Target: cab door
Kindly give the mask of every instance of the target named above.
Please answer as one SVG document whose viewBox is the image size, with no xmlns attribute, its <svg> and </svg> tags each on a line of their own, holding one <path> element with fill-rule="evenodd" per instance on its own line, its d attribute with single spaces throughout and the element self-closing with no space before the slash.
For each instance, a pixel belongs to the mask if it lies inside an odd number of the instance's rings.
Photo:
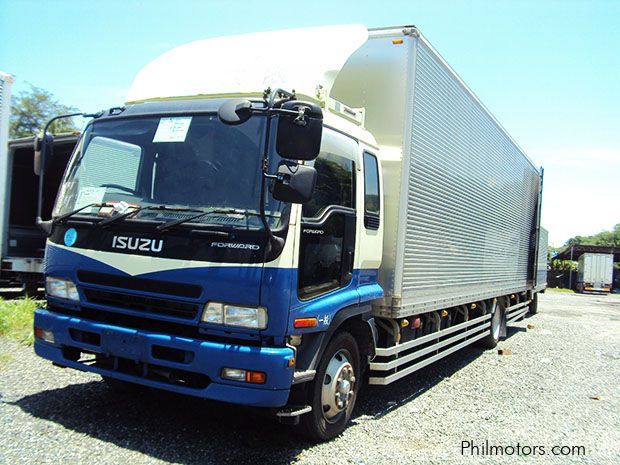
<svg viewBox="0 0 620 465">
<path fill-rule="evenodd" d="M 355 195 L 356 159 L 359 145 L 352 138 L 330 131 L 325 133 L 321 153 L 314 163 L 318 175 L 317 182 L 312 200 L 303 206 L 300 239 L 298 281 L 298 295 L 301 300 L 306 300 L 346 286 L 352 281 L 354 258 L 356 247 L 356 214 Z"/>
</svg>

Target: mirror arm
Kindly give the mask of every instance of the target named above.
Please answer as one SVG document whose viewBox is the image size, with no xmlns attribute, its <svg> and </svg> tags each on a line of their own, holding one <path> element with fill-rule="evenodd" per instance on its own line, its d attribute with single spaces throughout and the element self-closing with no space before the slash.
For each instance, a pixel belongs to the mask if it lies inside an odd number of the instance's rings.
<svg viewBox="0 0 620 465">
<path fill-rule="evenodd" d="M 267 102 L 270 109 L 274 106 L 276 98 L 280 97 L 286 100 L 291 100 L 296 98 L 295 91 L 293 90 L 291 92 L 278 88 L 271 90 L 271 88 L 267 88 L 263 93 L 263 97 Z M 267 100 L 267 96 L 269 97 Z"/>
<path fill-rule="evenodd" d="M 43 131 L 43 136 L 41 142 L 41 170 L 39 176 L 39 180 L 37 202 L 37 208 L 36 225 L 45 232 L 48 236 L 52 234 L 54 225 L 51 220 L 45 221 L 42 218 L 44 180 L 45 176 L 45 169 L 47 150 L 45 146 L 46 143 L 45 138 L 52 123 L 58 120 L 68 118 L 79 116 L 87 118 L 97 118 L 102 116 L 103 112 L 93 113 L 87 113 L 77 112 L 75 113 L 61 115 L 51 118 L 46 124 Z"/>
<path fill-rule="evenodd" d="M 269 174 L 265 172 L 263 172 L 263 174 L 264 178 L 269 179 L 271 179 L 279 181 L 283 181 L 284 179 L 284 177 L 280 174 Z"/>
<path fill-rule="evenodd" d="M 268 172 L 269 150 L 269 140 L 271 132 L 271 116 L 268 114 L 266 125 L 266 134 L 264 147 L 263 158 L 261 165 L 262 175 L 261 180 L 260 203 L 259 213 L 265 231 L 268 237 L 268 247 L 266 247 L 263 256 L 263 262 L 265 262 L 267 258 L 267 254 L 273 250 L 282 247 L 284 242 L 281 238 L 275 236 L 269 225 L 265 211 L 266 185 L 266 180 L 272 176 Z"/>
</svg>

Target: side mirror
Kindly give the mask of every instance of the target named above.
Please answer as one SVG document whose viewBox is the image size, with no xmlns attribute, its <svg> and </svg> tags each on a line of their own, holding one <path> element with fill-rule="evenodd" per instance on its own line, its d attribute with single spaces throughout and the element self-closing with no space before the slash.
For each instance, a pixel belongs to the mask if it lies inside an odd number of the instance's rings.
<svg viewBox="0 0 620 465">
<path fill-rule="evenodd" d="M 281 109 L 290 111 L 283 113 L 279 113 L 278 120 L 276 143 L 276 150 L 279 155 L 284 158 L 296 160 L 315 160 L 319 154 L 321 142 L 323 123 L 323 115 L 320 106 L 312 103 L 292 100 L 283 103 Z"/>
<path fill-rule="evenodd" d="M 252 116 L 252 105 L 250 101 L 245 99 L 231 99 L 221 105 L 218 111 L 218 117 L 224 124 L 231 125 L 237 125 L 245 122 Z"/>
<path fill-rule="evenodd" d="M 277 178 L 271 183 L 270 190 L 274 199 L 285 202 L 302 204 L 308 202 L 312 197 L 317 177 L 316 168 L 289 162 L 281 162 L 278 167 Z"/>
<path fill-rule="evenodd" d="M 42 171 L 44 171 L 50 164 L 53 153 L 53 145 L 54 139 L 51 134 L 46 134 L 43 138 L 35 136 L 34 145 L 34 158 L 33 167 L 35 175 L 40 176 Z"/>
</svg>

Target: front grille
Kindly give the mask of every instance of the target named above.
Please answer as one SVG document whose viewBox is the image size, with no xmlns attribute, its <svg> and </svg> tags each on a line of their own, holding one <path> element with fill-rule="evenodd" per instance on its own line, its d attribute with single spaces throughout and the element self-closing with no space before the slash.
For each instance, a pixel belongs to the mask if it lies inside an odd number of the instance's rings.
<svg viewBox="0 0 620 465">
<path fill-rule="evenodd" d="M 265 338 L 263 345 L 260 340 L 248 339 L 240 339 L 230 336 L 220 336 L 201 332 L 198 326 L 189 321 L 185 323 L 166 321 L 140 316 L 124 314 L 90 307 L 83 304 L 79 310 L 62 307 L 50 302 L 48 305 L 49 310 L 56 313 L 81 318 L 88 321 L 101 323 L 130 329 L 147 331 L 156 333 L 173 335 L 195 339 L 206 340 L 230 344 L 238 344 L 247 346 L 258 347 L 262 345 L 269 346 L 275 345 L 273 339 Z"/>
<path fill-rule="evenodd" d="M 198 311 L 198 305 L 188 303 L 130 294 L 92 289 L 84 289 L 84 294 L 89 303 L 102 305 L 157 315 L 164 315 L 189 320 L 194 320 Z"/>
<path fill-rule="evenodd" d="M 165 281 L 102 273 L 84 270 L 79 270 L 77 274 L 79 281 L 83 283 L 124 289 L 128 289 L 188 298 L 199 298 L 202 292 L 202 288 L 198 285 Z"/>
<path fill-rule="evenodd" d="M 203 335 L 201 335 L 197 326 L 183 323 L 177 323 L 138 316 L 125 314 L 98 309 L 86 306 L 82 306 L 80 310 L 75 310 L 61 307 L 51 304 L 48 304 L 51 311 L 65 315 L 78 317 L 87 320 L 137 330 L 144 330 L 164 334 L 170 334 L 189 338 L 204 339 Z"/>
</svg>

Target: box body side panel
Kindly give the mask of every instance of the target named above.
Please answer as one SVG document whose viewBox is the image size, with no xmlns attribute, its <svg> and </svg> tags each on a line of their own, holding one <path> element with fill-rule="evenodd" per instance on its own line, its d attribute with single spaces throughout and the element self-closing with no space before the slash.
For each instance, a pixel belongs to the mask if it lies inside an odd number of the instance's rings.
<svg viewBox="0 0 620 465">
<path fill-rule="evenodd" d="M 391 309 L 391 317 L 418 313 L 528 289 L 528 265 L 531 254 L 531 240 L 538 195 L 540 174 L 527 157 L 458 77 L 421 36 L 416 43 L 412 122 L 409 133 L 408 154 L 403 155 L 406 186 L 402 190 L 399 216 L 403 219 L 399 233 L 401 247 L 397 252 L 402 258 L 402 267 L 395 270 L 400 288 L 392 290 L 402 298 L 400 305 Z"/>
<path fill-rule="evenodd" d="M 537 268 L 536 289 L 538 290 L 546 288 L 547 284 L 548 251 L 548 232 L 545 228 L 540 228 L 539 242 L 538 255 Z"/>
</svg>

